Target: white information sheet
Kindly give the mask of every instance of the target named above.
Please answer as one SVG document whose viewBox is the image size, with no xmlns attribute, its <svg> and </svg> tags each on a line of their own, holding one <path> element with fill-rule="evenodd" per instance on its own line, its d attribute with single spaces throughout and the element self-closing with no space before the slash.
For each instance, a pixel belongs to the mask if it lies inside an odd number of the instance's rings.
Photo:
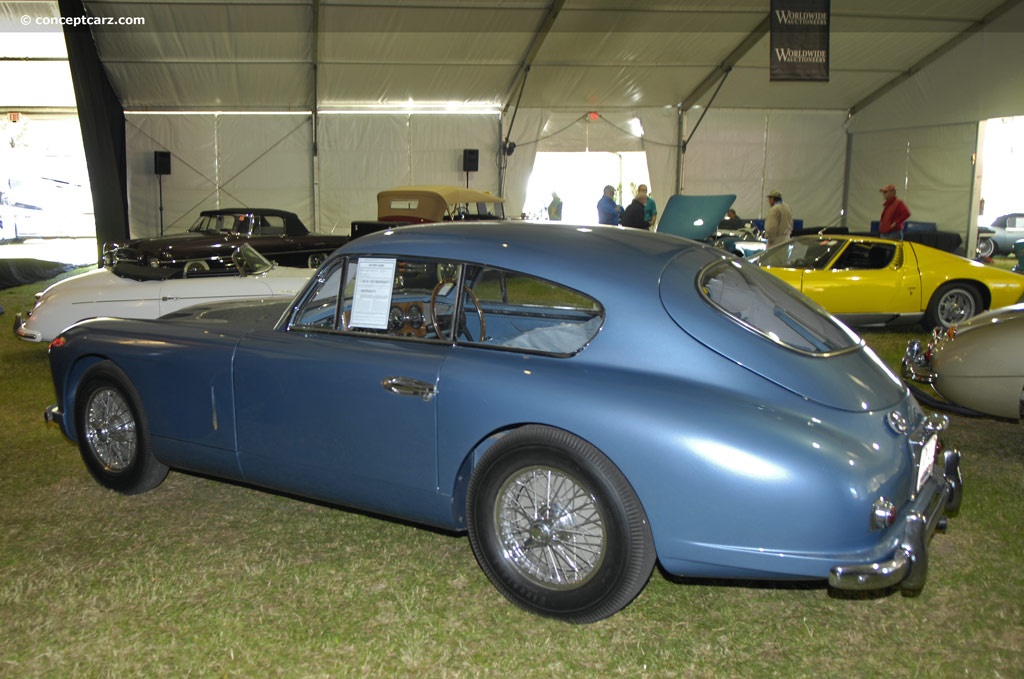
<svg viewBox="0 0 1024 679">
<path fill-rule="evenodd" d="M 387 329 L 391 303 L 397 259 L 359 258 L 357 265 L 356 277 L 351 311 L 350 326 L 356 328 Z"/>
</svg>

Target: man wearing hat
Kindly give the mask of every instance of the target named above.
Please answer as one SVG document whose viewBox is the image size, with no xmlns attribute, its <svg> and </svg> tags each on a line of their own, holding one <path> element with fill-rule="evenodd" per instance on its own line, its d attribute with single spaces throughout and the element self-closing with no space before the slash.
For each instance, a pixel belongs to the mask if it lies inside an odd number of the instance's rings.
<svg viewBox="0 0 1024 679">
<path fill-rule="evenodd" d="M 880 189 L 884 199 L 882 212 L 879 224 L 879 235 L 884 238 L 898 240 L 903 240 L 903 232 L 906 220 L 911 216 L 911 212 L 904 202 L 896 197 L 896 187 L 892 184 L 888 184 Z"/>
<path fill-rule="evenodd" d="M 767 195 L 770 209 L 765 221 L 765 234 L 767 241 L 767 247 L 771 247 L 776 244 L 781 243 L 789 239 L 793 228 L 793 217 L 792 212 L 788 205 L 784 203 L 780 191 L 774 190 Z"/>
</svg>

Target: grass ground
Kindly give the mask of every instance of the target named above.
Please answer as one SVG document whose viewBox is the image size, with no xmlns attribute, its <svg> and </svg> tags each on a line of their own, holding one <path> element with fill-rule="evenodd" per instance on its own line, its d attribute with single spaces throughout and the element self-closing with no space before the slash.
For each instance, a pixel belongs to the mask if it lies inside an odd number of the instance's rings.
<svg viewBox="0 0 1024 679">
<path fill-rule="evenodd" d="M 45 347 L 16 341 L 7 325 L 0 342 L 0 677 L 93 677 L 156 676 L 283 677 L 412 676 L 847 677 L 1024 676 L 1024 546 L 1024 424 L 954 417 L 947 440 L 965 453 L 966 496 L 963 511 L 933 541 L 928 586 L 914 599 L 891 593 L 844 597 L 817 584 L 675 581 L 656 571 L 644 593 L 621 613 L 591 626 L 572 626 L 527 615 L 504 601 L 477 567 L 465 538 L 172 471 L 164 485 L 143 496 L 124 497 L 102 489 L 87 475 L 75 447 L 42 420 L 42 409 L 53 401 Z M 892 366 L 909 338 L 924 334 L 916 329 L 866 333 L 864 338 Z M 0 292 L 8 324 L 16 311 L 28 307 L 39 284 Z"/>
</svg>

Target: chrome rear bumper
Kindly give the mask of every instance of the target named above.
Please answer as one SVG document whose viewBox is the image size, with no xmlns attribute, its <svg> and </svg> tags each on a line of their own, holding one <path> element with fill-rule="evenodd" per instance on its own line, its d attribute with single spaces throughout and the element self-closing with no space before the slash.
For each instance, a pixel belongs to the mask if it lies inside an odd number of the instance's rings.
<svg viewBox="0 0 1024 679">
<path fill-rule="evenodd" d="M 955 450 L 945 451 L 942 477 L 931 479 L 935 486 L 930 494 L 923 493 L 919 496 L 921 503 L 906 514 L 902 520 L 902 536 L 892 558 L 883 562 L 833 566 L 829 576 L 829 584 L 837 589 L 854 590 L 882 589 L 899 585 L 904 590 L 916 591 L 922 589 L 927 579 L 928 561 L 928 543 L 937 528 L 945 526 L 945 518 L 956 514 L 962 502 L 963 482 L 960 467 L 960 453 Z"/>
</svg>

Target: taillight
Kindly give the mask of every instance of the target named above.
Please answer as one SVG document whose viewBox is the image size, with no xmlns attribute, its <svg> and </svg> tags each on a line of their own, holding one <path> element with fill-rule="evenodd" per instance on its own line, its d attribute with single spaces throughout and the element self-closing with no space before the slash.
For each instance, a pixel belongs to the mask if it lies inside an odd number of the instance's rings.
<svg viewBox="0 0 1024 679">
<path fill-rule="evenodd" d="M 889 527 L 894 523 L 896 516 L 896 512 L 895 505 L 884 497 L 880 497 L 872 504 L 871 525 L 871 530 L 882 530 Z"/>
</svg>

